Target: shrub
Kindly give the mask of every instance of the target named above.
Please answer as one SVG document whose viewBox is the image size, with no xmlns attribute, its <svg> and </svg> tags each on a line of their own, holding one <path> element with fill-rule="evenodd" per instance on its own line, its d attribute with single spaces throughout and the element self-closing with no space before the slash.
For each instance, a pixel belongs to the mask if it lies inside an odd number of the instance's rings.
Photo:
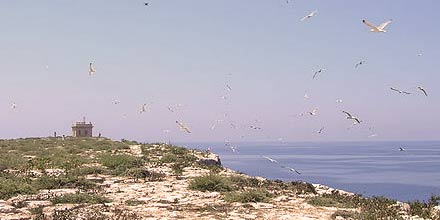
<svg viewBox="0 0 440 220">
<path fill-rule="evenodd" d="M 233 189 L 233 187 L 229 179 L 221 176 L 213 174 L 209 174 L 204 176 L 196 177 L 191 180 L 189 184 L 189 188 L 193 190 L 197 190 L 205 192 L 206 191 L 226 192 L 234 190 Z"/>
<path fill-rule="evenodd" d="M 125 174 L 130 177 L 134 178 L 135 180 L 142 179 L 146 179 L 149 181 L 161 181 L 166 176 L 165 174 L 153 171 L 150 171 L 145 168 L 132 168 L 128 170 L 127 170 Z"/>
<path fill-rule="evenodd" d="M 37 192 L 37 190 L 32 186 L 30 181 L 26 179 L 10 176 L 0 176 L 0 199 L 4 200 L 20 194 L 33 194 Z"/>
<path fill-rule="evenodd" d="M 107 167 L 111 170 L 113 174 L 118 175 L 124 174 L 125 171 L 131 168 L 139 167 L 143 165 L 144 161 L 140 158 L 134 156 L 122 154 L 120 155 L 115 155 L 105 154 L 101 156 L 99 161 L 102 165 Z"/>
<path fill-rule="evenodd" d="M 111 202 L 111 200 L 107 198 L 97 195 L 82 193 L 76 193 L 74 194 L 67 194 L 53 198 L 51 201 L 54 204 L 81 204 L 85 203 L 92 204 L 100 204 L 107 203 Z"/>
<path fill-rule="evenodd" d="M 125 201 L 125 204 L 129 206 L 135 206 L 145 204 L 145 202 L 143 201 L 132 199 Z"/>
<path fill-rule="evenodd" d="M 259 202 L 268 202 L 272 196 L 267 190 L 263 189 L 252 189 L 241 192 L 232 192 L 226 193 L 224 199 L 228 202 L 238 202 L 242 203 Z"/>
</svg>

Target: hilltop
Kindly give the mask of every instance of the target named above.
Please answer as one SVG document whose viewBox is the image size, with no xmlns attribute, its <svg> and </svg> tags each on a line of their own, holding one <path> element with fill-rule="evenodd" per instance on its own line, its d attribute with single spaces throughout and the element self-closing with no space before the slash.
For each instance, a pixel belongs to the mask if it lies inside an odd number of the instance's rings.
<svg viewBox="0 0 440 220">
<path fill-rule="evenodd" d="M 146 144 L 133 141 L 115 141 L 105 138 L 69 138 L 31 138 L 8 140 L 0 140 L 0 219 L 175 219 L 421 219 L 415 215 L 435 219 L 439 218 L 438 198 L 434 197 L 427 203 L 415 202 L 407 204 L 381 197 L 368 198 L 316 184 L 301 182 L 285 182 L 249 176 L 223 167 L 218 156 L 209 152 L 203 152 L 165 144 Z"/>
</svg>

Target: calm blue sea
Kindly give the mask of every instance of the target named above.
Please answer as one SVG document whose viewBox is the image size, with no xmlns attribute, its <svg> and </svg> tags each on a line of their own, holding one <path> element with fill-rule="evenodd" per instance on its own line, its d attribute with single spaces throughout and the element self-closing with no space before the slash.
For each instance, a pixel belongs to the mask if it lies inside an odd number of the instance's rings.
<svg viewBox="0 0 440 220">
<path fill-rule="evenodd" d="M 433 194 L 440 195 L 440 141 L 433 142 L 340 142 L 318 143 L 230 143 L 237 149 L 235 153 L 223 143 L 180 143 L 180 145 L 198 149 L 205 150 L 210 147 L 211 151 L 219 155 L 223 165 L 237 171 L 240 171 L 249 175 L 289 181 L 294 181 L 298 180 L 313 183 L 318 183 L 352 192 L 360 193 L 365 196 L 384 196 L 402 201 L 417 200 L 426 200 Z M 280 165 L 293 167 L 303 174 L 298 175 L 280 167 Z M 272 163 L 262 157 L 267 156 L 276 160 L 280 163 Z M 407 151 L 398 151 L 402 145 Z"/>
</svg>

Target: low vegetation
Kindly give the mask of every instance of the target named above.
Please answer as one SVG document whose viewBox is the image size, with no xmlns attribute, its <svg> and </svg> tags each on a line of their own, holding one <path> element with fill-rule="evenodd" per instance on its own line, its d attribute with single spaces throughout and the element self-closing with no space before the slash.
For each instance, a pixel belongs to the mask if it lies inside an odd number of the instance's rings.
<svg viewBox="0 0 440 220">
<path fill-rule="evenodd" d="M 54 204 L 86 204 L 84 203 L 91 204 L 102 204 L 111 202 L 111 200 L 106 198 L 99 195 L 83 193 L 76 193 L 72 194 L 67 194 L 53 198 L 51 201 Z"/>
</svg>

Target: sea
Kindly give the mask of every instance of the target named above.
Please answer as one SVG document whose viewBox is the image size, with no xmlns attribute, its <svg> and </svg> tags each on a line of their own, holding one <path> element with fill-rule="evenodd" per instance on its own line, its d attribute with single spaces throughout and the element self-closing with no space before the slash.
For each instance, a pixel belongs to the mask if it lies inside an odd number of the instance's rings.
<svg viewBox="0 0 440 220">
<path fill-rule="evenodd" d="M 360 194 L 367 197 L 376 196 L 383 196 L 404 202 L 417 200 L 426 201 L 433 195 L 440 195 L 440 141 L 420 141 L 404 142 L 392 141 L 394 142 L 325 142 L 315 143 L 307 142 L 303 143 L 271 142 L 203 143 L 178 143 L 192 149 L 208 150 L 220 156 L 223 166 L 253 176 L 259 176 L 271 179 L 277 179 L 285 181 L 302 181 L 326 185 L 330 187 Z M 291 167 L 298 170 L 300 175 L 280 166 Z M 276 160 L 278 163 L 269 161 L 266 157 Z M 400 150 L 401 146 L 405 151 Z"/>
</svg>

